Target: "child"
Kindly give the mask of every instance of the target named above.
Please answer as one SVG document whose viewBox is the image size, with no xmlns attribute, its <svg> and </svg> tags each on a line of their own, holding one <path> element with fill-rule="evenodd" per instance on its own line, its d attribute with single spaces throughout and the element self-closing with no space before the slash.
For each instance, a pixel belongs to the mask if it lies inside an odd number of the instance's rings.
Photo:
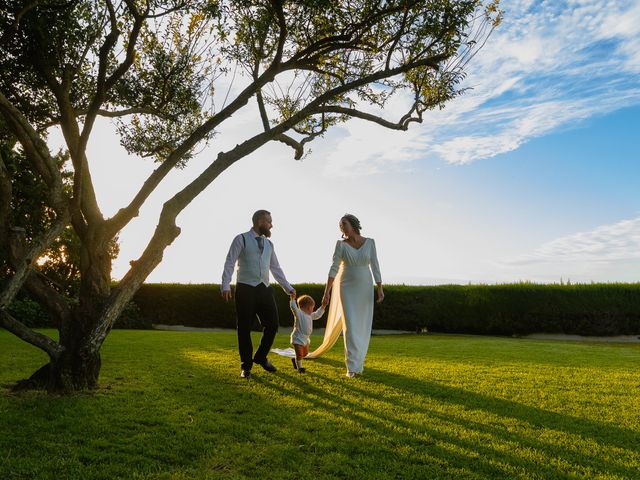
<svg viewBox="0 0 640 480">
<path fill-rule="evenodd" d="M 305 373 L 306 369 L 302 366 L 303 359 L 308 353 L 308 349 L 310 342 L 310 336 L 313 328 L 312 321 L 322 317 L 327 302 L 323 302 L 323 304 L 314 312 L 315 302 L 312 297 L 305 295 L 300 296 L 296 301 L 295 291 L 291 296 L 290 306 L 294 316 L 294 327 L 291 336 L 291 342 L 295 351 L 296 358 L 292 358 L 293 367 L 300 373 Z"/>
</svg>

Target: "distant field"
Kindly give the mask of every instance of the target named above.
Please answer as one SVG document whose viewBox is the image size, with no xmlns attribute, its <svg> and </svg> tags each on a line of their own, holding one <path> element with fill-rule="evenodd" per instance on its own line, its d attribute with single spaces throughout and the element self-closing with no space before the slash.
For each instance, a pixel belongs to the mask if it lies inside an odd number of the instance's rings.
<svg viewBox="0 0 640 480">
<path fill-rule="evenodd" d="M 257 369 L 251 382 L 240 379 L 234 332 L 210 333 L 114 330 L 104 346 L 101 388 L 94 393 L 70 397 L 48 396 L 43 393 L 9 394 L 6 385 L 29 374 L 46 360 L 44 355 L 0 329 L 0 475 L 0 479 L 292 479 L 399 478 L 416 479 L 575 478 L 640 479 L 640 345 L 582 343 L 468 336 L 382 336 L 373 338 L 364 376 L 353 380 L 345 378 L 340 345 L 325 358 L 307 363 L 308 374 L 302 377 L 291 368 L 287 358 L 272 358 L 280 370 L 272 375 Z M 288 346 L 286 335 L 279 335 L 275 346 Z"/>
</svg>

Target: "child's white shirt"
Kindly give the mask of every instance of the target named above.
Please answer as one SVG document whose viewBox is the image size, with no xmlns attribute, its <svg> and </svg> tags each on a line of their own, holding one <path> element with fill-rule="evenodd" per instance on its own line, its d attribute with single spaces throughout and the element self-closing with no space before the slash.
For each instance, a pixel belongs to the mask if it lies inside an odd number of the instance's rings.
<svg viewBox="0 0 640 480">
<path fill-rule="evenodd" d="M 321 318 L 324 313 L 324 307 L 322 306 L 310 314 L 308 314 L 299 308 L 295 299 L 291 299 L 290 306 L 294 316 L 294 326 L 290 340 L 292 344 L 306 345 L 310 345 L 310 336 L 313 330 L 313 321 Z"/>
</svg>

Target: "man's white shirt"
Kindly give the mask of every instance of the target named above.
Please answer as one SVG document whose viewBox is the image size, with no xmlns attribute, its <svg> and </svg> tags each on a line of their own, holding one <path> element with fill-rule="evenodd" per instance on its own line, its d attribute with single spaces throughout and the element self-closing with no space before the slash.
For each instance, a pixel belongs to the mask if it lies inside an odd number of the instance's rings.
<svg viewBox="0 0 640 480">
<path fill-rule="evenodd" d="M 232 242 L 224 266 L 221 288 L 222 291 L 229 291 L 232 277 L 237 261 L 245 246 L 243 238 L 243 234 L 238 234 Z M 288 294 L 294 290 L 287 280 L 283 271 L 280 265 L 274 249 L 273 248 L 273 243 L 271 243 L 272 248 L 269 268 L 271 273 L 275 279 Z M 252 229 L 245 233 L 257 243 L 256 238 L 260 236 Z M 267 241 L 266 237 L 262 237 Z"/>
</svg>

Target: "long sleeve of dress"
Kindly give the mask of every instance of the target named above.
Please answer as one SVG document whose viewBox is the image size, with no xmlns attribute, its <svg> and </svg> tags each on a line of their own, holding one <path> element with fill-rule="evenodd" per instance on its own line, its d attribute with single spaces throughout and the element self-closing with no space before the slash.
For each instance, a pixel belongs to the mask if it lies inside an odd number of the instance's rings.
<svg viewBox="0 0 640 480">
<path fill-rule="evenodd" d="M 342 241 L 337 241 L 333 256 L 333 261 L 328 276 L 334 278 L 335 278 L 338 272 L 342 258 Z"/>
<path fill-rule="evenodd" d="M 375 241 L 371 238 L 372 245 L 370 261 L 370 265 L 374 279 L 375 283 L 381 283 L 382 281 L 380 269 L 376 250 Z"/>
</svg>

